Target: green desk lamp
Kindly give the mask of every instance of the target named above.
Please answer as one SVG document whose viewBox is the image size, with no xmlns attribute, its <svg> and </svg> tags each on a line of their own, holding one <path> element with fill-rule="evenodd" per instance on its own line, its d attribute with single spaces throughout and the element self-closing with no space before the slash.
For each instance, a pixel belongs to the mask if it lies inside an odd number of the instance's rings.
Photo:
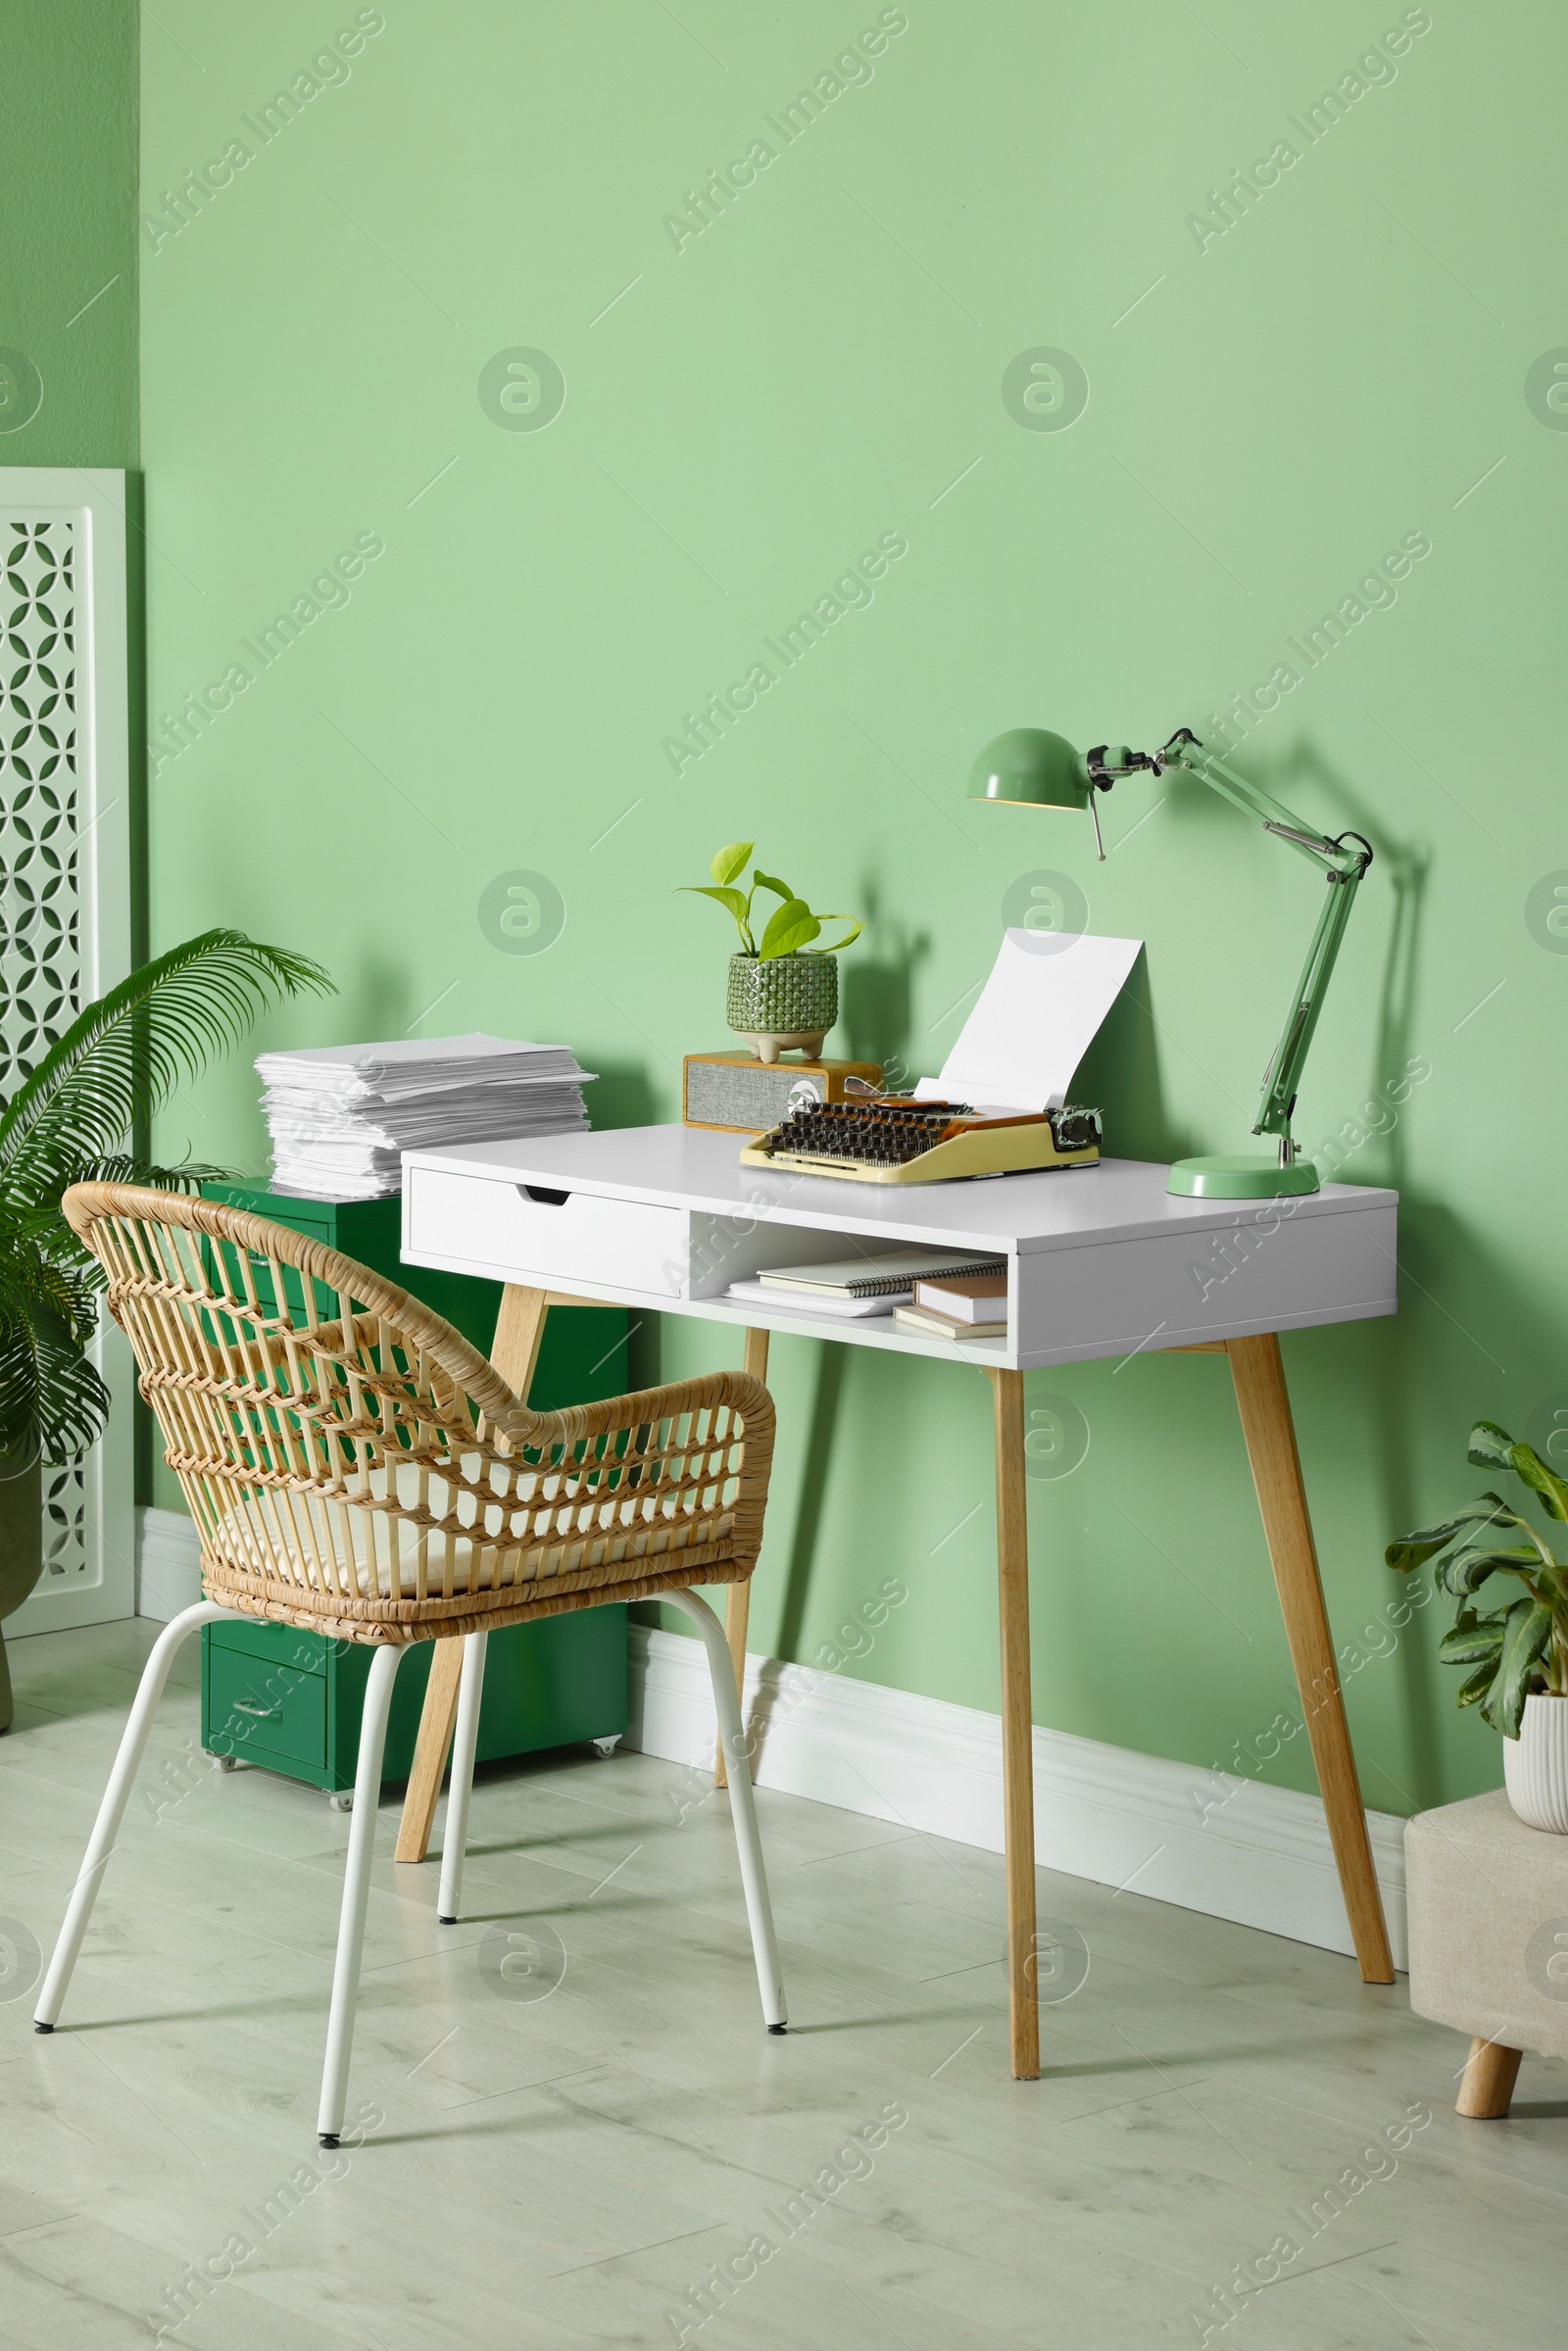
<svg viewBox="0 0 1568 2351">
<path fill-rule="evenodd" d="M 1145 768 L 1156 775 L 1171 769 L 1196 777 L 1293 846 L 1325 872 L 1328 893 L 1278 1046 L 1265 1072 L 1259 1113 L 1252 1132 L 1279 1138 L 1277 1161 L 1256 1153 L 1188 1158 L 1172 1164 L 1167 1189 L 1171 1194 L 1213 1199 L 1255 1199 L 1314 1193 L 1320 1185 L 1314 1164 L 1298 1157 L 1290 1124 L 1303 1066 L 1357 889 L 1373 857 L 1371 846 L 1353 831 L 1330 839 L 1300 824 L 1281 804 L 1205 750 L 1190 730 L 1182 726 L 1155 755 L 1103 745 L 1083 755 L 1057 734 L 1036 729 L 1015 729 L 990 742 L 973 764 L 968 785 L 969 798 L 1049 808 L 1090 808 L 1099 854 L 1104 859 L 1096 796 L 1126 775 Z"/>
</svg>

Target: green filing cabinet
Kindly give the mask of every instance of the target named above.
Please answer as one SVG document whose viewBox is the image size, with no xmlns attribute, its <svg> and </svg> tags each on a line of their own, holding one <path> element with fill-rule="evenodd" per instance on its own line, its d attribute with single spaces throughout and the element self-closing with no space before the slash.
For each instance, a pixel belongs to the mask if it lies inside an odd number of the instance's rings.
<svg viewBox="0 0 1568 2351">
<path fill-rule="evenodd" d="M 343 1804 L 355 1782 L 362 1709 L 371 1647 L 264 1621 L 229 1619 L 207 1625 L 202 1632 L 202 1744 L 223 1764 L 241 1758 L 318 1788 Z M 487 1761 L 585 1740 L 613 1741 L 626 1728 L 626 1608 L 612 1603 L 500 1630 L 489 1638 L 478 1735 L 477 1759 Z M 290 1197 L 240 1185 L 209 1182 L 202 1194 L 319 1241 L 406 1287 L 488 1355 L 500 1298 L 499 1284 L 401 1263 L 401 1200 L 397 1198 L 338 1202 Z M 608 1308 L 554 1308 L 547 1319 L 529 1402 L 545 1410 L 623 1394 L 628 1386 L 626 1313 Z M 384 1780 L 402 1780 L 410 1771 L 434 1643 L 423 1641 L 402 1659 L 396 1678 L 383 1765 Z"/>
</svg>

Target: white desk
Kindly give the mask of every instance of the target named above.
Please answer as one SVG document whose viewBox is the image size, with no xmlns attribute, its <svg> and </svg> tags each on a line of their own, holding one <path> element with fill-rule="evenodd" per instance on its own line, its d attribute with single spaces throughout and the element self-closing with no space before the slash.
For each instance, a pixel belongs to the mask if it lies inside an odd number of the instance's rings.
<svg viewBox="0 0 1568 2351">
<path fill-rule="evenodd" d="M 550 1303 L 611 1302 L 726 1322 L 746 1333 L 746 1368 L 764 1374 L 769 1331 L 805 1332 L 850 1345 L 981 1365 L 994 1384 L 1012 2061 L 1020 2079 L 1038 2073 L 1023 1371 L 1064 1362 L 1193 1347 L 1227 1350 L 1305 1718 L 1363 1979 L 1390 1983 L 1394 1975 L 1324 1607 L 1276 1333 L 1396 1311 L 1396 1194 L 1342 1186 L 1280 1203 L 1205 1201 L 1168 1196 L 1163 1165 L 1130 1161 L 953 1184 L 888 1188 L 742 1167 L 738 1136 L 665 1125 L 407 1154 L 404 1163 L 404 1262 L 488 1276 L 507 1284 L 493 1359 L 515 1392 L 525 1396 Z M 891 1326 L 726 1302 L 727 1285 L 770 1267 L 921 1243 L 993 1251 L 1007 1260 L 1007 1337 L 956 1347 Z M 456 1668 L 437 1651 L 398 1854 L 422 1858 L 451 1732 Z M 738 1665 L 743 1663 L 748 1587 L 731 1587 L 728 1628 Z"/>
</svg>

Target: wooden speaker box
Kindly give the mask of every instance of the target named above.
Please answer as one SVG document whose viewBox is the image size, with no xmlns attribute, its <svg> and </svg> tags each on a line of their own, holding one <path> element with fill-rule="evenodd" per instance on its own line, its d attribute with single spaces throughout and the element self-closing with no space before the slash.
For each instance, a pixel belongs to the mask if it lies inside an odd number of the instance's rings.
<svg viewBox="0 0 1568 2351">
<path fill-rule="evenodd" d="M 853 1076 L 880 1088 L 884 1074 L 881 1064 L 843 1060 L 760 1062 L 746 1051 L 685 1055 L 683 1063 L 683 1123 L 704 1128 L 754 1134 L 771 1130 L 795 1109 L 812 1102 L 838 1102 L 846 1099 L 846 1080 Z"/>
</svg>

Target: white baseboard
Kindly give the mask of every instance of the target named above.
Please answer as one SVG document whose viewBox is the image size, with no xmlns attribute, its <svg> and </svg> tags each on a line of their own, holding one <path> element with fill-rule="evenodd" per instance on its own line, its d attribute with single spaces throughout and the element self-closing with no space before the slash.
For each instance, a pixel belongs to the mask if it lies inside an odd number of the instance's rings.
<svg viewBox="0 0 1568 2351">
<path fill-rule="evenodd" d="M 1036 1861 L 1045 1866 L 1346 1954 L 1353 1949 L 1320 1798 L 1035 1727 Z M 1004 1847 L 999 1716 L 748 1655 L 745 1720 L 759 1737 L 753 1769 L 758 1784 L 999 1853 Z M 633 1624 L 631 1634 L 629 1745 L 675 1762 L 702 1763 L 712 1755 L 713 1712 L 704 1651 L 699 1641 Z M 1373 1853 L 1397 1966 L 1406 1966 L 1402 1819 L 1367 1812 Z"/>
<path fill-rule="evenodd" d="M 136 1614 L 165 1623 L 201 1599 L 200 1543 L 193 1523 L 184 1513 L 149 1506 L 136 1507 Z"/>
<path fill-rule="evenodd" d="M 1352 1951 L 1320 1798 L 1035 1727 L 1036 1858 L 1041 1865 L 1336 1951 Z M 745 1719 L 759 1737 L 753 1771 L 758 1784 L 995 1852 L 1004 1850 L 1000 1719 L 984 1712 L 748 1655 Z M 715 1721 L 703 1645 L 691 1639 L 631 1625 L 628 1745 L 671 1761 L 710 1767 Z M 137 1613 L 165 1622 L 200 1598 L 199 1545 L 193 1525 L 181 1512 L 140 1507 L 137 1513 Z M 1366 1818 L 1396 1963 L 1406 1966 L 1403 1820 L 1370 1810 Z"/>
</svg>

